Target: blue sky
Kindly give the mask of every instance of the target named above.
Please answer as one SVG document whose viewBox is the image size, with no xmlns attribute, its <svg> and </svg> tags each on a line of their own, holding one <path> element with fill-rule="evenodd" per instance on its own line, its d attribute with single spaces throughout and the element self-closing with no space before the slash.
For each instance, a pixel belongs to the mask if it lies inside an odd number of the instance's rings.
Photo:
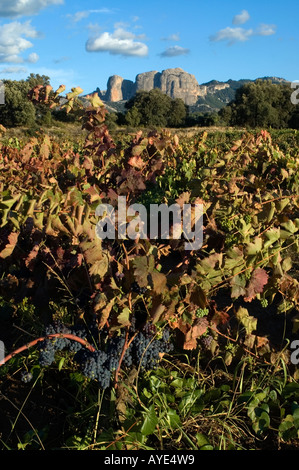
<svg viewBox="0 0 299 470">
<path fill-rule="evenodd" d="M 279 1 L 275 0 L 229 1 L 213 0 L 207 1 L 195 0 L 175 1 L 164 0 L 147 2 L 109 0 L 0 0 L 0 79 L 25 79 L 31 72 L 48 75 L 54 88 L 64 83 L 68 90 L 74 86 L 81 86 L 86 94 L 98 88 L 105 90 L 109 76 L 116 74 L 133 81 L 138 73 L 155 70 L 160 71 L 168 68 L 179 67 L 194 75 L 200 84 L 215 79 L 221 81 L 245 78 L 253 79 L 264 76 L 279 76 L 291 81 L 299 80 L 298 46 L 299 42 L 298 5 L 294 0 Z"/>
</svg>

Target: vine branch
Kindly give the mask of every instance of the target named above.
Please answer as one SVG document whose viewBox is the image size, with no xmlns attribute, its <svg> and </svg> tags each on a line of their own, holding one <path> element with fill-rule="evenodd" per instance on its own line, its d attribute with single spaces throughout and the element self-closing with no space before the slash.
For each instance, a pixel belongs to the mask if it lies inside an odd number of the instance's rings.
<svg viewBox="0 0 299 470">
<path fill-rule="evenodd" d="M 57 338 L 65 338 L 76 341 L 77 342 L 81 344 L 85 347 L 91 352 L 95 352 L 95 348 L 86 341 L 85 340 L 81 338 L 71 334 L 66 334 L 59 333 L 55 334 L 51 334 L 44 337 L 41 337 L 30 342 L 14 351 L 4 358 L 4 360 L 0 362 L 0 366 L 4 365 L 5 364 L 14 357 L 19 354 L 35 346 L 39 343 L 44 341 L 48 339 Z"/>
</svg>

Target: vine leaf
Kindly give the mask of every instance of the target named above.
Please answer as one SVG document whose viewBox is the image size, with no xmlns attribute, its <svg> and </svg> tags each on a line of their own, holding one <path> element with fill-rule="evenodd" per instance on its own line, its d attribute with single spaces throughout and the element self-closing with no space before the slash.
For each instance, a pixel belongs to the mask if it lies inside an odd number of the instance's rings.
<svg viewBox="0 0 299 470">
<path fill-rule="evenodd" d="M 32 271 L 34 267 L 34 261 L 37 257 L 39 252 L 40 247 L 39 245 L 35 245 L 27 257 L 25 261 L 25 263 L 26 267 Z"/>
<path fill-rule="evenodd" d="M 143 413 L 144 417 L 143 418 L 143 422 L 142 426 L 140 430 L 142 435 L 145 436 L 153 434 L 158 423 L 159 422 L 155 411 L 155 407 L 154 404 L 149 407 L 147 411 Z"/>
<path fill-rule="evenodd" d="M 238 298 L 241 296 L 242 296 L 246 295 L 246 291 L 245 288 L 246 284 L 246 280 L 245 276 L 239 275 L 235 275 L 230 282 L 231 288 L 231 297 L 234 298 Z"/>
<path fill-rule="evenodd" d="M 246 331 L 247 335 L 251 335 L 253 331 L 255 331 L 257 327 L 257 319 L 252 316 L 250 316 L 248 311 L 246 308 L 240 307 L 236 313 L 236 317 L 239 322 L 243 325 Z"/>
<path fill-rule="evenodd" d="M 209 304 L 209 310 L 210 308 L 209 317 L 211 318 L 211 322 L 215 324 L 217 326 L 226 324 L 229 320 L 229 315 L 227 312 L 230 308 L 232 306 L 227 307 L 223 310 L 218 310 L 216 301 L 212 300 Z"/>
<path fill-rule="evenodd" d="M 143 160 L 141 156 L 140 155 L 136 155 L 129 159 L 128 164 L 133 167 L 140 169 L 142 169 L 146 164 Z"/>
<path fill-rule="evenodd" d="M 166 275 L 157 271 L 155 271 L 151 273 L 151 277 L 153 285 L 153 290 L 154 290 L 156 294 L 161 294 L 165 291 L 166 287 L 167 281 Z"/>
<path fill-rule="evenodd" d="M 108 260 L 105 256 L 101 259 L 96 261 L 89 269 L 89 274 L 92 276 L 98 276 L 101 278 L 103 278 L 107 272 L 109 267 Z"/>
<path fill-rule="evenodd" d="M 150 257 L 145 256 L 141 256 L 135 258 L 132 263 L 134 270 L 134 276 L 140 287 L 147 287 L 148 285 L 148 275 L 153 272 L 154 266 L 154 259 L 151 255 Z"/>
<path fill-rule="evenodd" d="M 112 309 L 115 303 L 115 298 L 114 298 L 110 300 L 110 301 L 101 312 L 99 321 L 98 322 L 98 328 L 101 329 L 103 328 L 108 320 L 109 317 Z M 102 299 L 100 299 L 99 302 L 99 304 L 94 306 L 94 311 L 97 312 L 99 306 Z"/>
<path fill-rule="evenodd" d="M 253 272 L 251 279 L 247 288 L 246 289 L 246 293 L 244 297 L 245 302 L 250 302 L 255 298 L 257 294 L 262 293 L 264 289 L 264 286 L 267 284 L 269 276 L 265 270 L 261 268 L 256 268 Z"/>
<path fill-rule="evenodd" d="M 19 233 L 15 232 L 11 232 L 8 236 L 7 238 L 8 242 L 5 247 L 0 253 L 0 258 L 5 259 L 9 257 L 13 252 L 15 248 L 18 241 Z"/>
<path fill-rule="evenodd" d="M 197 345 L 197 339 L 207 332 L 209 327 L 209 323 L 207 319 L 208 318 L 200 318 L 195 321 L 193 325 L 186 334 L 185 336 L 184 349 L 187 350 L 192 350 L 196 349 Z"/>
</svg>

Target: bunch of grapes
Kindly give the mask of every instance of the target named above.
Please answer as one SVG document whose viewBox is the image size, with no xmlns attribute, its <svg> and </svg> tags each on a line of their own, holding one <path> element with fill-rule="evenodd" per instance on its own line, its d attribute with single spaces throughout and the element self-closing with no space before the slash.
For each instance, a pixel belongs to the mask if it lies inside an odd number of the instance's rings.
<svg viewBox="0 0 299 470">
<path fill-rule="evenodd" d="M 46 336 L 56 334 L 73 334 L 71 330 L 64 325 L 59 322 L 55 322 L 54 324 L 46 326 L 45 333 Z M 51 339 L 54 345 L 54 349 L 58 351 L 58 350 L 62 350 L 70 346 L 70 340 L 64 337 L 59 337 L 61 338 L 55 338 Z"/>
<path fill-rule="evenodd" d="M 156 368 L 160 360 L 161 354 L 165 353 L 169 353 L 172 349 L 172 345 L 170 342 L 170 335 L 169 330 L 164 330 L 161 338 L 159 340 L 154 333 L 149 327 L 145 327 L 136 337 L 132 343 L 132 351 L 133 361 L 135 365 L 140 367 L 145 370 L 152 370 Z"/>
<path fill-rule="evenodd" d="M 107 366 L 108 359 L 107 354 L 103 351 L 100 350 L 93 352 L 81 349 L 75 356 L 74 359 L 79 365 L 81 369 L 84 376 L 90 379 L 97 381 L 102 389 L 106 389 L 110 386 L 111 376 L 111 371 Z"/>
<path fill-rule="evenodd" d="M 55 358 L 56 348 L 53 340 L 49 339 L 45 339 L 40 345 L 39 362 L 42 367 L 44 367 L 51 366 L 53 362 L 54 364 Z"/>
<path fill-rule="evenodd" d="M 209 309 L 207 307 L 206 309 L 198 308 L 196 311 L 196 317 L 198 318 L 202 318 L 206 317 L 209 313 Z"/>
<path fill-rule="evenodd" d="M 267 308 L 268 306 L 268 300 L 266 298 L 262 298 L 260 301 L 261 305 L 263 308 Z"/>
<path fill-rule="evenodd" d="M 115 371 L 118 367 L 123 350 L 125 343 L 126 338 L 124 333 L 122 335 L 109 339 L 107 350 L 108 358 L 108 366 L 111 371 Z M 132 367 L 133 363 L 132 354 L 132 342 L 127 349 L 123 358 L 122 363 L 125 367 Z"/>
<path fill-rule="evenodd" d="M 203 335 L 200 339 L 200 343 L 204 349 L 209 350 L 211 347 L 213 341 L 213 337 L 210 335 Z"/>
<path fill-rule="evenodd" d="M 97 381 L 102 389 L 106 389 L 110 386 L 112 375 L 119 367 L 121 358 L 122 358 L 121 366 L 129 369 L 134 366 L 139 366 L 144 370 L 151 370 L 157 367 L 159 361 L 162 353 L 169 353 L 172 349 L 172 345 L 170 341 L 170 332 L 167 328 L 160 332 L 157 329 L 154 324 L 146 323 L 139 331 L 136 327 L 136 322 L 132 320 L 132 325 L 129 331 L 128 339 L 129 344 L 123 356 L 126 339 L 126 333 L 106 339 L 105 346 L 101 347 L 101 340 L 98 329 L 95 324 L 87 328 L 80 326 L 69 328 L 59 323 L 52 324 L 46 328 L 46 335 L 61 334 L 71 334 L 85 340 L 94 345 L 96 350 L 92 352 L 88 350 L 81 344 L 64 337 L 54 338 L 46 338 L 40 345 L 40 352 L 39 361 L 41 366 L 46 367 L 51 365 L 55 360 L 55 355 L 57 351 L 67 349 L 74 353 L 74 360 L 79 366 L 84 376 L 90 379 Z M 107 332 L 102 331 L 103 334 L 107 337 Z"/>
<path fill-rule="evenodd" d="M 138 283 L 136 282 L 134 282 L 131 286 L 131 288 L 132 292 L 133 292 L 139 295 L 144 295 L 147 291 L 148 289 L 145 287 L 140 287 Z"/>
<path fill-rule="evenodd" d="M 225 231 L 230 232 L 234 227 L 234 221 L 226 217 L 227 218 L 223 218 L 220 223 L 221 224 L 221 228 Z"/>
</svg>

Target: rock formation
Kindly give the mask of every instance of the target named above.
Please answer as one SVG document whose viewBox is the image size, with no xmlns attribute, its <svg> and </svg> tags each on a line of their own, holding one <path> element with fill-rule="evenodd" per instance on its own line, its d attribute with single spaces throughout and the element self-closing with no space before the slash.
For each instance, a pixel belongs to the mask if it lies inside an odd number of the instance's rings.
<svg viewBox="0 0 299 470">
<path fill-rule="evenodd" d="M 161 71 L 163 72 L 153 71 L 138 74 L 134 82 L 130 80 L 125 80 L 120 76 L 114 75 L 109 78 L 107 85 L 107 91 L 97 90 L 101 99 L 107 102 L 125 102 L 134 96 L 137 92 L 142 90 L 147 91 L 157 88 L 172 98 L 181 98 L 190 108 L 191 112 L 216 112 L 228 103 L 233 100 L 237 89 L 244 84 L 253 81 L 244 79 L 236 81 L 232 80 L 225 82 L 220 82 L 216 80 L 201 84 L 198 83 L 194 75 L 186 72 L 180 68 L 172 68 Z M 274 83 L 279 83 L 286 81 L 276 77 L 263 77 L 262 80 L 269 79 Z"/>
<path fill-rule="evenodd" d="M 146 91 L 150 91 L 155 88 L 160 88 L 159 76 L 159 72 L 155 71 L 150 71 L 152 72 L 147 72 L 139 74 L 136 77 L 135 83 L 136 85 L 136 91 L 140 91 L 141 90 Z"/>
<path fill-rule="evenodd" d="M 121 77 L 117 75 L 112 75 L 108 80 L 107 86 L 107 90 L 105 96 L 105 101 L 115 102 L 130 99 L 135 93 L 136 88 L 134 82 L 130 81 L 131 80 L 126 80 Z"/>
<path fill-rule="evenodd" d="M 195 76 L 188 73 L 179 68 L 170 69 L 164 70 L 160 76 L 160 88 L 162 92 L 163 92 L 172 98 L 180 98 L 188 105 L 193 105 L 198 101 L 198 96 L 202 96 L 207 90 L 202 90 L 195 77 Z"/>
<path fill-rule="evenodd" d="M 162 72 L 152 71 L 139 74 L 136 77 L 135 83 L 129 80 L 125 80 L 121 77 L 117 75 L 110 77 L 107 84 L 107 91 L 105 95 L 105 101 L 115 102 L 130 99 L 139 90 L 149 91 L 155 88 L 159 88 L 164 93 L 173 98 L 181 98 L 187 105 L 191 105 L 195 104 L 199 96 L 205 96 L 207 92 L 206 88 L 199 85 L 194 75 L 189 74 L 180 68 L 162 70 Z"/>
</svg>

